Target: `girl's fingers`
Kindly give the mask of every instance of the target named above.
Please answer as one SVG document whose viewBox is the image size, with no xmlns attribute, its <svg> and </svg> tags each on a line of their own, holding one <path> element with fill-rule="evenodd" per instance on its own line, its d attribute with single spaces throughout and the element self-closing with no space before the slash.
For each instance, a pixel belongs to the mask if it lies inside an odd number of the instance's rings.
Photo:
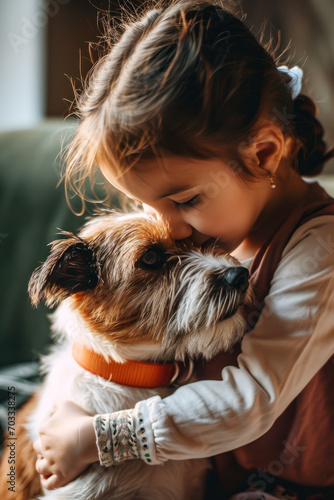
<svg viewBox="0 0 334 500">
<path fill-rule="evenodd" d="M 36 463 L 35 467 L 38 473 L 44 476 L 48 476 L 51 474 L 50 465 L 47 460 L 43 457 L 36 459 Z"/>
<path fill-rule="evenodd" d="M 42 454 L 41 443 L 41 441 L 39 437 L 38 439 L 33 442 L 33 447 L 37 454 Z"/>
<path fill-rule="evenodd" d="M 57 409 L 57 405 L 58 404 L 54 403 L 51 410 L 50 415 L 51 416 L 54 414 Z"/>
<path fill-rule="evenodd" d="M 60 478 L 59 479 L 57 475 L 52 475 L 48 477 L 44 476 L 41 476 L 41 479 L 40 479 L 42 487 L 48 490 L 52 490 L 58 488 L 63 485 L 62 484 Z"/>
</svg>

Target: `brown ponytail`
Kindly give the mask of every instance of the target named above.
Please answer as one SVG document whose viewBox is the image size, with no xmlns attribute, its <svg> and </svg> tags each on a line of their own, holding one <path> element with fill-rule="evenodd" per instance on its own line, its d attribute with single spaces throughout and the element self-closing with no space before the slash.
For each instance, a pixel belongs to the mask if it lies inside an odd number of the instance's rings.
<svg viewBox="0 0 334 500">
<path fill-rule="evenodd" d="M 316 117 L 318 113 L 317 106 L 311 98 L 303 94 L 299 94 L 293 101 L 293 113 L 295 117 L 293 120 L 293 133 L 295 137 L 300 143 L 300 147 L 297 154 L 297 165 L 299 174 L 303 176 L 316 176 L 322 172 L 325 162 L 334 156 L 334 147 L 327 151 L 326 145 L 323 139 L 324 131 L 323 127 Z"/>
<path fill-rule="evenodd" d="M 117 35 L 110 26 L 106 28 L 107 51 L 93 69 L 82 93 L 77 100 L 77 114 L 80 122 L 77 131 L 66 152 L 65 186 L 82 195 L 85 179 L 95 171 L 98 165 L 107 165 L 116 178 L 135 166 L 139 161 L 154 160 L 161 154 L 200 159 L 225 158 L 237 165 L 240 178 L 254 179 L 251 166 L 245 163 L 239 146 L 249 141 L 261 117 L 265 117 L 282 127 L 284 136 L 293 139 L 290 159 L 292 167 L 302 175 L 313 176 L 321 172 L 324 162 L 334 156 L 334 148 L 327 152 L 323 137 L 323 128 L 316 118 L 316 106 L 308 96 L 300 95 L 293 101 L 289 88 L 291 77 L 276 68 L 282 62 L 270 42 L 265 45 L 254 36 L 237 14 L 227 7 L 227 0 L 146 0 L 143 9 L 126 19 Z M 285 120 L 286 113 L 294 119 Z"/>
</svg>

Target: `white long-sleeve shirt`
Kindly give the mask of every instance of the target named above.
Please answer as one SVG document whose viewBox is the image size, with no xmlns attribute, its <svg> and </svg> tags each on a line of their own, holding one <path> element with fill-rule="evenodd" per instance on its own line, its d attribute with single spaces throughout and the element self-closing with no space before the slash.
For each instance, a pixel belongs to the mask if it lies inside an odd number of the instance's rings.
<svg viewBox="0 0 334 500">
<path fill-rule="evenodd" d="M 177 389 L 175 393 L 164 399 L 156 396 L 139 403 L 136 407 L 141 413 L 141 422 L 149 449 L 152 464 L 172 460 L 207 457 L 238 448 L 260 437 L 271 427 L 276 419 L 302 390 L 334 353 L 334 215 L 322 215 L 308 221 L 296 230 L 284 249 L 278 266 L 272 280 L 269 293 L 265 299 L 264 307 L 256 325 L 243 339 L 237 367 L 229 366 L 222 369 L 222 380 L 203 380 Z M 243 266 L 250 268 L 251 258 L 241 262 Z"/>
<path fill-rule="evenodd" d="M 129 446 L 135 446 L 133 458 L 138 456 L 150 464 L 158 464 L 171 459 L 176 460 L 207 457 L 235 449 L 255 440 L 267 432 L 279 416 L 298 395 L 334 353 L 334 215 L 323 215 L 314 218 L 305 223 L 294 232 L 283 251 L 261 313 L 255 326 L 241 341 L 241 353 L 238 357 L 238 367 L 230 366 L 222 368 L 222 380 L 203 380 L 179 388 L 170 396 L 163 399 L 157 396 L 138 402 L 135 409 L 124 412 L 116 412 L 103 417 L 115 421 L 122 420 L 122 429 L 127 429 L 129 436 Z M 112 454 L 110 427 L 100 426 L 100 415 L 94 421 L 101 465 L 113 465 L 116 456 Z M 252 262 L 252 257 L 240 263 L 248 269 Z M 140 429 L 140 440 L 136 430 Z"/>
</svg>

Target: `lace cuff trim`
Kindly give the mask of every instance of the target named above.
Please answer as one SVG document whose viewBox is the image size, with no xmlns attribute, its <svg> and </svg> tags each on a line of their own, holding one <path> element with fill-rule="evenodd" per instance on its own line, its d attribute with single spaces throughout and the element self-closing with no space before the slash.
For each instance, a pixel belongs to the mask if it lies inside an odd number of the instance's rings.
<svg viewBox="0 0 334 500">
<path fill-rule="evenodd" d="M 131 459 L 140 458 L 148 464 L 153 465 L 160 463 L 156 458 L 155 453 L 155 446 L 153 433 L 150 422 L 148 410 L 144 402 L 140 402 L 132 409 L 100 415 L 96 415 L 94 419 L 94 427 L 96 438 L 96 444 L 98 449 L 99 461 L 102 466 L 108 467 Z"/>
<path fill-rule="evenodd" d="M 98 450 L 100 464 L 107 467 L 131 459 L 139 458 L 136 437 L 134 429 L 133 414 L 134 410 L 125 410 L 109 414 L 101 415 L 96 415 L 94 419 L 94 426 L 96 437 L 96 443 Z"/>
</svg>

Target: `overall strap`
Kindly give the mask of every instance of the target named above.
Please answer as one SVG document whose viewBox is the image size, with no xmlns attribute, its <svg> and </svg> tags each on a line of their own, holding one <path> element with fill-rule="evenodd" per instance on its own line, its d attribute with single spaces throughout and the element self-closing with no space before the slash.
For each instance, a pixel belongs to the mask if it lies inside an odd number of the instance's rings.
<svg viewBox="0 0 334 500">
<path fill-rule="evenodd" d="M 250 282 L 252 286 L 255 297 L 255 301 L 246 311 L 246 318 L 248 331 L 254 328 L 260 314 L 264 305 L 264 300 L 269 292 L 272 279 L 277 268 L 283 251 L 294 232 L 301 226 L 313 218 L 324 215 L 334 215 L 334 199 L 317 183 L 313 183 L 309 185 L 309 194 L 306 202 L 293 211 L 281 226 L 277 232 L 259 249 L 252 262 L 250 268 Z"/>
</svg>

